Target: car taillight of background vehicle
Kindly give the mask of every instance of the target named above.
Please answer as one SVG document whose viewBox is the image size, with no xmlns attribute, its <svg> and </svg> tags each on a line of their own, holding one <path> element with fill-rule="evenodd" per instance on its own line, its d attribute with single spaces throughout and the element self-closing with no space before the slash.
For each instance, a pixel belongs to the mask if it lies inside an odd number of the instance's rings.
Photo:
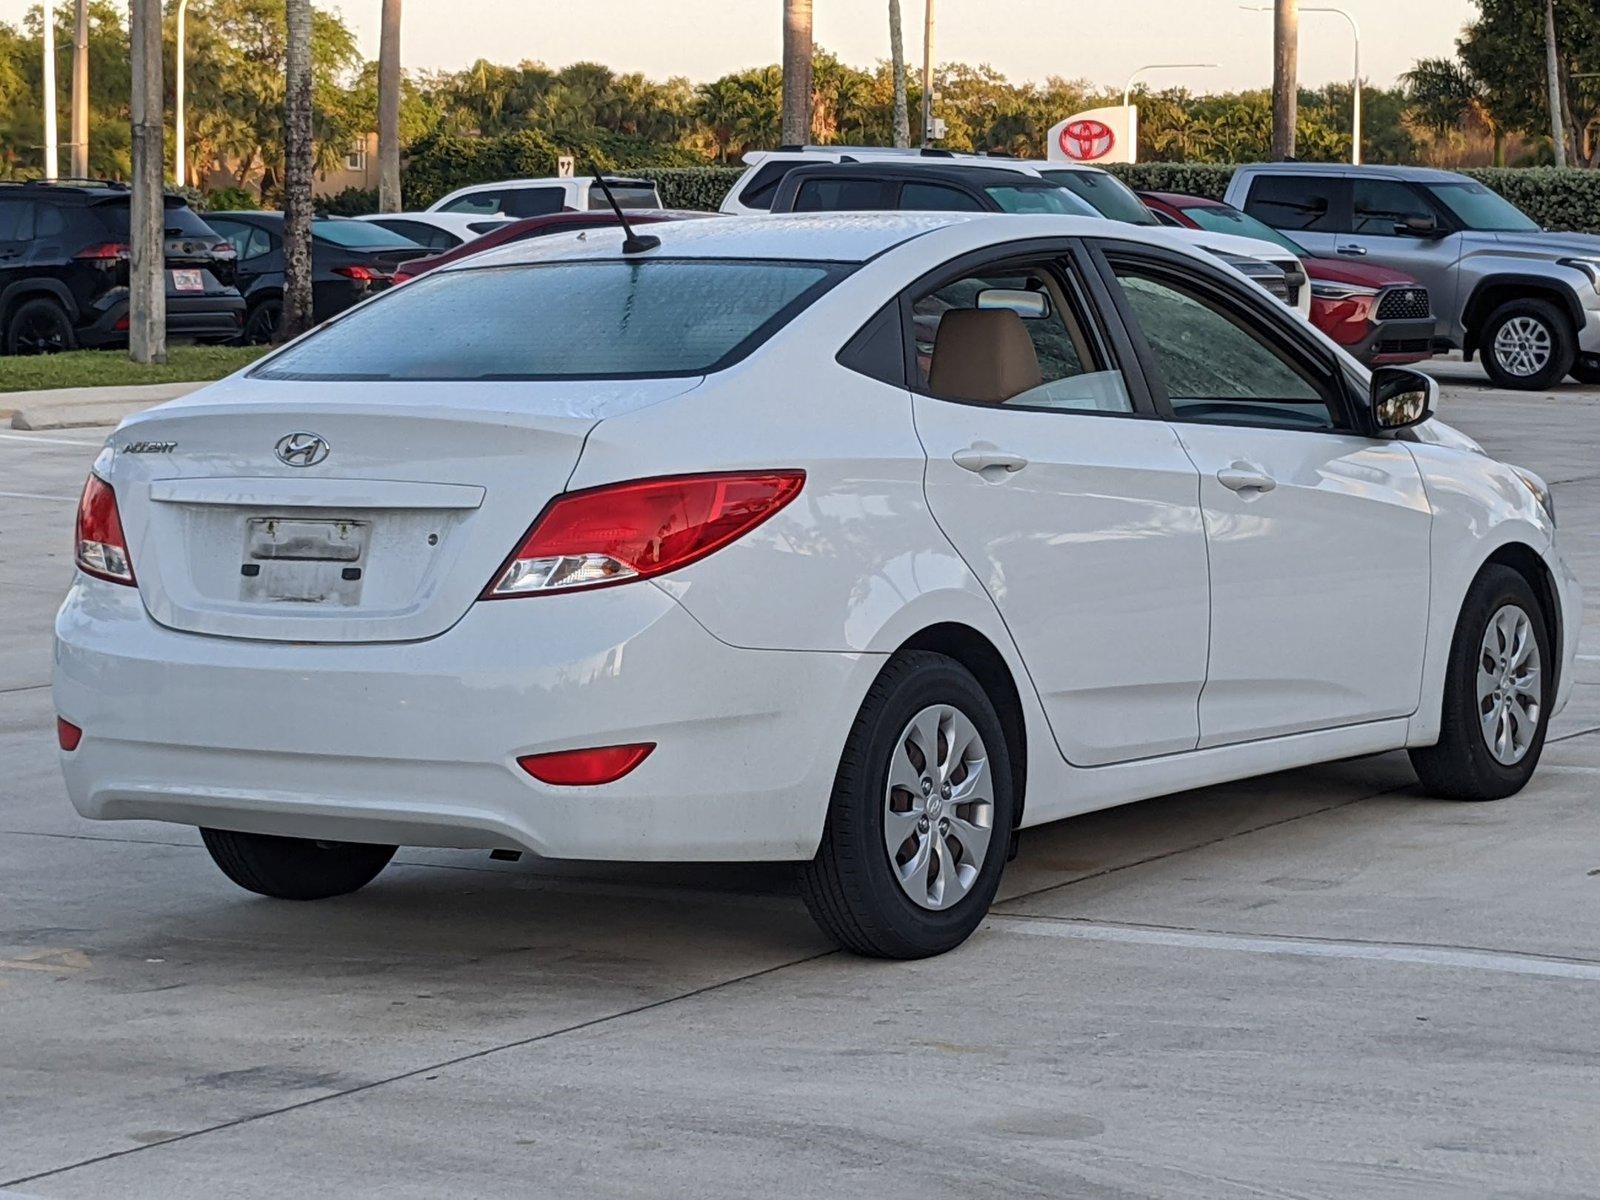
<svg viewBox="0 0 1600 1200">
<path fill-rule="evenodd" d="M 484 600 L 554 593 L 618 584 L 659 575 L 686 566 L 742 537 L 786 506 L 802 489 L 806 473 L 798 469 L 669 477 L 614 484 L 560 496 L 549 504 L 483 595 Z"/>
<path fill-rule="evenodd" d="M 332 268 L 333 273 L 361 282 L 374 282 L 387 281 L 392 277 L 385 273 L 366 266 L 358 265 L 340 265 Z"/>
<path fill-rule="evenodd" d="M 103 268 L 111 268 L 131 257 L 131 250 L 128 244 L 106 242 L 88 246 L 76 253 L 73 258 Z"/>
<path fill-rule="evenodd" d="M 132 586 L 135 580 L 113 488 L 96 474 L 89 474 L 77 511 L 75 555 L 76 565 L 85 573 L 110 582 Z"/>
<path fill-rule="evenodd" d="M 393 284 L 397 286 L 408 281 L 414 277 L 402 267 L 396 270 L 391 277 Z"/>
</svg>

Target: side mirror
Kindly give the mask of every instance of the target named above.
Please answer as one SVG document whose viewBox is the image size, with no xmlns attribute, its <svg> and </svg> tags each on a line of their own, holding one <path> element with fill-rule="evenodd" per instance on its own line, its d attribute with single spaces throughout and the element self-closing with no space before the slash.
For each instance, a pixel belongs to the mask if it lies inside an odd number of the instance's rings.
<svg viewBox="0 0 1600 1200">
<path fill-rule="evenodd" d="M 1385 366 L 1374 369 L 1370 389 L 1370 409 L 1374 426 L 1380 432 L 1389 432 L 1414 426 L 1432 417 L 1438 398 L 1439 386 L 1435 379 L 1421 372 L 1404 367 Z"/>
<path fill-rule="evenodd" d="M 1025 319 L 1040 319 L 1048 317 L 1051 312 L 1049 296 L 1046 292 L 1020 289 L 1009 289 L 991 288 L 979 292 L 976 298 L 976 308 L 983 310 L 1010 310 Z"/>
<path fill-rule="evenodd" d="M 1430 239 L 1439 236 L 1441 232 L 1436 218 L 1430 216 L 1411 216 L 1394 226 L 1397 235 Z"/>
</svg>

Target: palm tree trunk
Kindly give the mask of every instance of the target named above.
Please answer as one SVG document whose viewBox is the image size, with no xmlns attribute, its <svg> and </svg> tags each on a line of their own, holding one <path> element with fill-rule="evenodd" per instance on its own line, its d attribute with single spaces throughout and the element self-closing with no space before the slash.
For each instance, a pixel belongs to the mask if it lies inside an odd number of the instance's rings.
<svg viewBox="0 0 1600 1200">
<path fill-rule="evenodd" d="M 1554 7 L 1554 0 L 1545 0 L 1545 21 L 1546 63 L 1552 146 L 1556 167 L 1566 167 L 1566 140 L 1563 124 L 1563 111 Z"/>
<path fill-rule="evenodd" d="M 130 15 L 131 125 L 132 183 L 130 205 L 129 320 L 129 357 L 140 364 L 166 362 L 166 275 L 164 267 L 164 147 L 162 21 L 160 0 L 133 0 Z"/>
<path fill-rule="evenodd" d="M 910 138 L 906 64 L 904 54 L 900 0 L 889 0 L 890 40 L 893 88 L 893 145 L 899 148 L 909 148 Z"/>
<path fill-rule="evenodd" d="M 278 338 L 283 341 L 296 336 L 312 325 L 311 242 L 313 149 L 312 128 L 311 0 L 286 0 L 287 45 L 286 50 L 284 213 L 285 296 Z"/>
<path fill-rule="evenodd" d="M 382 6 L 378 79 L 378 132 L 379 194 L 378 207 L 380 212 L 399 212 L 402 208 L 400 174 L 399 118 L 401 85 L 400 40 L 402 0 L 383 0 Z"/>
<path fill-rule="evenodd" d="M 802 145 L 810 142 L 812 135 L 813 44 L 812 0 L 784 0 L 784 16 L 781 142 L 786 145 Z"/>
</svg>

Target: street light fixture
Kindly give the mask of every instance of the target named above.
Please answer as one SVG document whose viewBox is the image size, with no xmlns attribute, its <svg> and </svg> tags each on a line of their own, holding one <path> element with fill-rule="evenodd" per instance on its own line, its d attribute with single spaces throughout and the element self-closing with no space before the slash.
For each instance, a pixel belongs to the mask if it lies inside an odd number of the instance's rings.
<svg viewBox="0 0 1600 1200">
<path fill-rule="evenodd" d="M 1356 18 L 1345 9 L 1334 6 L 1301 6 L 1299 12 L 1333 13 L 1342 17 L 1350 24 L 1354 43 L 1354 55 L 1352 87 L 1352 165 L 1361 165 L 1362 123 L 1360 31 Z M 1272 7 L 1240 4 L 1240 8 L 1245 11 L 1260 12 L 1272 12 Z"/>
<path fill-rule="evenodd" d="M 1193 69 L 1214 69 L 1220 66 L 1216 63 L 1155 63 L 1142 66 L 1131 73 L 1127 80 L 1123 93 L 1123 106 L 1127 107 L 1130 102 L 1132 86 L 1137 77 L 1145 72 L 1158 70 Z"/>
</svg>

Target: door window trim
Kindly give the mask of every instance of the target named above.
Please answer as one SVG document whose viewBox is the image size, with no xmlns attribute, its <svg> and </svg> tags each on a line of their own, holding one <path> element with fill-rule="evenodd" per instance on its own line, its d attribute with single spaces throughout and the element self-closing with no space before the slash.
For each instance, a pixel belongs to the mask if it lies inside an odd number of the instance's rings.
<svg viewBox="0 0 1600 1200">
<path fill-rule="evenodd" d="M 1004 411 L 1101 418 L 1162 420 L 1132 346 L 1118 322 L 1108 319 L 1113 305 L 1097 269 L 1080 239 L 1034 239 L 979 248 L 943 263 L 902 288 L 898 296 L 905 385 L 910 393 L 944 403 Z M 983 271 L 1000 271 L 1047 264 L 1060 269 L 1061 283 L 1078 306 L 1092 350 L 1103 360 L 1103 369 L 1118 371 L 1133 410 L 1125 412 L 1022 405 L 992 405 L 934 395 L 919 386 L 913 305 L 915 299 Z"/>
<path fill-rule="evenodd" d="M 1297 319 L 1286 306 L 1255 286 L 1235 282 L 1218 269 L 1184 254 L 1145 244 L 1096 237 L 1088 246 L 1111 297 L 1110 303 L 1124 325 L 1157 410 L 1168 423 L 1263 429 L 1303 434 L 1369 436 L 1350 391 L 1348 380 L 1335 359 L 1294 326 Z M 1319 391 L 1334 420 L 1333 428 L 1320 429 L 1246 420 L 1187 420 L 1171 406 L 1162 370 L 1115 272 L 1115 264 L 1126 262 L 1180 289 L 1196 292 L 1246 320 L 1251 330 L 1255 330 Z"/>
</svg>

